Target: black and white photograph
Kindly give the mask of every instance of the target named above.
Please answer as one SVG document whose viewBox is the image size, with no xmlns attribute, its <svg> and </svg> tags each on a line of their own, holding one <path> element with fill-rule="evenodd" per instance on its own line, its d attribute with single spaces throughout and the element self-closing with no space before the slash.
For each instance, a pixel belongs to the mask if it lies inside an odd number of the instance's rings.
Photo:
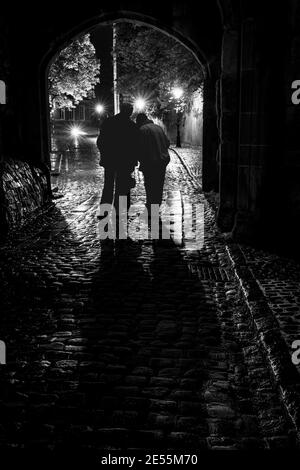
<svg viewBox="0 0 300 470">
<path fill-rule="evenodd" d="M 244 460 L 258 462 L 261 455 L 291 455 L 300 451 L 300 0 L 171 0 L 157 1 L 117 0 L 90 2 L 53 2 L 7 2 L 0 6 L 0 460 L 4 455 L 38 461 L 41 470 L 48 461 L 57 464 L 84 456 L 87 468 L 169 466 L 205 469 L 218 457 L 222 463 L 241 454 Z"/>
</svg>

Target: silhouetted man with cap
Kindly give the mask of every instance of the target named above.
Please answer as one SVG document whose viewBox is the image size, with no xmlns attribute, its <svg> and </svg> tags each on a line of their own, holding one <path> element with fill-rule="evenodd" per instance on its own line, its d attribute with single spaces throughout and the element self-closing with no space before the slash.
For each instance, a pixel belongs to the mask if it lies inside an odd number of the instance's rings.
<svg viewBox="0 0 300 470">
<path fill-rule="evenodd" d="M 170 142 L 163 130 L 159 125 L 154 124 L 152 120 L 149 120 L 146 114 L 142 113 L 137 115 L 136 122 L 140 132 L 140 154 L 139 156 L 140 166 L 139 170 L 143 172 L 147 200 L 146 204 L 148 211 L 151 211 L 151 204 L 161 205 L 162 201 L 166 168 L 170 160 L 168 150 Z"/>
<path fill-rule="evenodd" d="M 104 184 L 101 201 L 101 204 L 113 204 L 118 212 L 119 205 L 119 196 L 127 196 L 127 209 L 130 205 L 130 190 L 134 185 L 134 180 L 131 175 L 137 163 L 139 144 L 139 132 L 137 126 L 130 118 L 133 111 L 133 105 L 124 102 L 121 106 L 120 113 L 103 121 L 97 143 L 100 153 L 100 165 L 104 167 Z"/>
</svg>

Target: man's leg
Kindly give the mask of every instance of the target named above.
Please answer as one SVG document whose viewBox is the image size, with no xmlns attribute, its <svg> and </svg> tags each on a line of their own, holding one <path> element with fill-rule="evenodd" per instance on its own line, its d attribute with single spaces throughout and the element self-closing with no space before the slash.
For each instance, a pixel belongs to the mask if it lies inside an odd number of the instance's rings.
<svg viewBox="0 0 300 470">
<path fill-rule="evenodd" d="M 130 205 L 130 190 L 128 181 L 130 174 L 125 173 L 125 175 L 122 171 L 116 173 L 116 180 L 115 195 L 114 204 L 116 215 L 116 234 L 117 238 L 122 239 L 127 238 L 128 234 L 128 213 Z M 120 197 L 122 199 L 120 202 Z"/>
<path fill-rule="evenodd" d="M 101 204 L 112 204 L 113 200 L 114 187 L 115 179 L 115 170 L 105 168 L 104 173 L 104 185 L 102 193 L 101 202 Z"/>
<path fill-rule="evenodd" d="M 157 172 L 157 181 L 156 194 L 156 198 L 157 204 L 161 205 L 163 196 L 164 180 L 165 182 L 166 167 L 164 166 L 162 167 L 160 167 Z"/>
<path fill-rule="evenodd" d="M 161 205 L 162 201 L 164 182 L 166 170 L 165 166 L 156 166 L 152 172 L 147 175 L 147 182 L 145 182 L 146 191 L 148 200 L 148 195 L 149 193 L 150 204 L 156 204 Z"/>
<path fill-rule="evenodd" d="M 126 207 L 128 212 L 130 205 L 130 192 L 129 183 L 130 173 L 124 172 L 117 172 L 116 176 L 115 201 L 114 202 L 116 213 L 118 216 L 119 206 L 119 197 L 122 196 L 127 198 L 127 205 Z"/>
<path fill-rule="evenodd" d="M 101 199 L 100 206 L 105 205 L 112 206 L 115 178 L 115 171 L 111 169 L 105 169 L 104 172 L 104 185 L 103 187 Z M 106 210 L 103 212 L 100 207 L 100 214 L 96 217 L 101 220 L 107 216 L 108 214 Z"/>
</svg>

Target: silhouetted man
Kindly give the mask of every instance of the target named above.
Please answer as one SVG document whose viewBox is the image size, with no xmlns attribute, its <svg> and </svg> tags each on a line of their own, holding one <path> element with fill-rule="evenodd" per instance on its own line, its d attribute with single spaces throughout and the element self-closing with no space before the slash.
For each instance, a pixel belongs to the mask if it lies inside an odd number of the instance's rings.
<svg viewBox="0 0 300 470">
<path fill-rule="evenodd" d="M 120 113 L 103 121 L 97 143 L 100 153 L 100 165 L 104 167 L 104 184 L 101 201 L 101 204 L 114 204 L 117 211 L 119 207 L 119 196 L 127 196 L 127 209 L 130 205 L 130 190 L 134 183 L 134 179 L 130 176 L 137 162 L 139 143 L 139 132 L 137 126 L 130 118 L 133 111 L 133 106 L 127 102 L 121 105 Z"/>
<path fill-rule="evenodd" d="M 156 204 L 160 205 L 162 201 L 164 181 L 165 179 L 166 167 L 170 160 L 168 149 L 170 142 L 166 135 L 161 127 L 155 124 L 147 118 L 146 114 L 142 113 L 137 115 L 136 123 L 140 130 L 140 154 L 139 158 L 140 164 L 140 170 L 144 173 L 144 178 L 147 201 L 146 205 L 148 210 L 151 210 L 151 204 Z"/>
</svg>

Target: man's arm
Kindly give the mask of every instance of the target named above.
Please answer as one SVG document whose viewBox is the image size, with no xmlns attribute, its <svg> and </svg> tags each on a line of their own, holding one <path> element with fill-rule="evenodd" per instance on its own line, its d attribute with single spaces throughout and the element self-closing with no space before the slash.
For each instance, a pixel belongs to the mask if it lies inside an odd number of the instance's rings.
<svg viewBox="0 0 300 470">
<path fill-rule="evenodd" d="M 97 140 L 97 146 L 100 152 L 101 155 L 105 150 L 106 133 L 107 133 L 106 127 L 107 127 L 106 121 L 104 121 L 100 129 L 100 131 Z"/>
<path fill-rule="evenodd" d="M 166 146 L 168 149 L 170 146 L 170 141 L 164 131 L 164 134 Z"/>
</svg>

